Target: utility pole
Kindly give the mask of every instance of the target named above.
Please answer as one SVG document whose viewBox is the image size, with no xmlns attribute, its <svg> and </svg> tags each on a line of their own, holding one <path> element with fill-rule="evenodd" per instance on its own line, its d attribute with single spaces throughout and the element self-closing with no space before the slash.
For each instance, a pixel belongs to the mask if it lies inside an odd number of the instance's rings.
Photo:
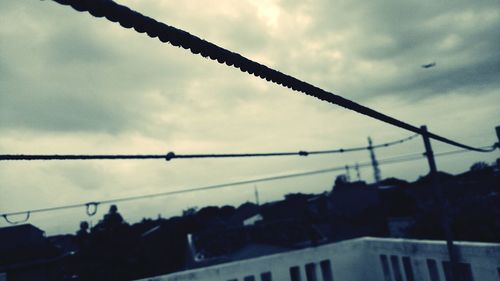
<svg viewBox="0 0 500 281">
<path fill-rule="evenodd" d="M 497 149 L 500 149 L 500 126 L 496 126 L 496 132 L 498 140 L 498 141 L 495 145 Z M 496 162 L 497 169 L 500 169 L 500 158 L 498 158 L 497 157 Z"/>
<path fill-rule="evenodd" d="M 498 140 L 497 147 L 498 148 L 500 148 L 500 125 L 498 126 L 496 126 L 496 132 Z"/>
<path fill-rule="evenodd" d="M 451 281 L 456 280 L 454 276 L 457 276 L 457 267 L 459 260 L 458 252 L 453 242 L 453 234 L 451 228 L 451 224 L 449 215 L 448 211 L 449 207 L 449 202 L 445 197 L 438 177 L 436 165 L 433 152 L 428 134 L 427 128 L 424 124 L 423 126 L 421 126 L 423 140 L 425 148 L 425 155 L 427 158 L 430 169 L 430 173 L 429 174 L 431 179 L 432 185 L 437 203 L 440 205 L 439 210 L 441 218 L 442 227 L 445 234 L 446 241 L 450 262 L 450 268 L 449 272 L 451 279 Z"/>
<path fill-rule="evenodd" d="M 370 137 L 368 137 L 368 144 L 369 144 L 368 148 L 370 152 L 371 161 L 374 172 L 374 178 L 377 185 L 378 185 L 381 180 L 381 173 L 379 167 L 378 161 L 377 161 L 372 143 L 372 141 Z"/>
</svg>

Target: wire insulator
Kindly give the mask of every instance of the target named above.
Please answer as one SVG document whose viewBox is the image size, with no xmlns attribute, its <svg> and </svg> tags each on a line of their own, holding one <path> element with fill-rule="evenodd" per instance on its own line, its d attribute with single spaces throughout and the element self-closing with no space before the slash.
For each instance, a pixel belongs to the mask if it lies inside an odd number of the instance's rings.
<svg viewBox="0 0 500 281">
<path fill-rule="evenodd" d="M 309 152 L 305 151 L 299 151 L 298 155 L 299 154 L 301 156 L 308 156 L 309 154 Z"/>
<path fill-rule="evenodd" d="M 165 161 L 170 161 L 170 160 L 175 158 L 176 156 L 174 152 L 168 152 L 166 155 L 165 159 L 167 160 Z"/>
<path fill-rule="evenodd" d="M 85 204 L 86 210 L 86 214 L 90 217 L 96 214 L 98 209 L 99 202 L 90 202 Z"/>
</svg>

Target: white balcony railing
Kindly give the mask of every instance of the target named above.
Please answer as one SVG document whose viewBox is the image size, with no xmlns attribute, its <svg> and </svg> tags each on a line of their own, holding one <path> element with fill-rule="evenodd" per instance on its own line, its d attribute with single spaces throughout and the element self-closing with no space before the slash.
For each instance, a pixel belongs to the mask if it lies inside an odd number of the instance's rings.
<svg viewBox="0 0 500 281">
<path fill-rule="evenodd" d="M 153 281 L 256 281 L 353 281 L 363 281 L 367 280 L 382 281 L 446 281 L 448 266 L 448 256 L 445 241 L 439 241 L 375 238 L 366 237 L 326 245 L 229 263 L 143 279 Z M 455 242 L 460 256 L 460 280 L 471 281 L 500 281 L 500 244 L 469 242 Z"/>
</svg>

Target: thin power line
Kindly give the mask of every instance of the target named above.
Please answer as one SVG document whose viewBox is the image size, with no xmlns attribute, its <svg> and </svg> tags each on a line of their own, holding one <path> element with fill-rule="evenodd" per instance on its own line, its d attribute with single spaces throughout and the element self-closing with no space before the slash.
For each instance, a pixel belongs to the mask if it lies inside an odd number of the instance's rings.
<svg viewBox="0 0 500 281">
<path fill-rule="evenodd" d="M 118 22 L 123 28 L 132 28 L 140 33 L 145 33 L 152 38 L 158 37 L 161 42 L 188 49 L 193 53 L 239 69 L 242 71 L 291 89 L 343 107 L 392 125 L 419 134 L 426 134 L 430 138 L 465 149 L 481 152 L 489 152 L 494 150 L 496 145 L 486 149 L 469 146 L 430 132 L 425 132 L 420 128 L 362 105 L 338 95 L 332 93 L 261 64 L 202 39 L 187 32 L 157 21 L 152 18 L 143 15 L 111 0 L 53 0 L 64 5 L 71 5 L 75 10 L 83 12 L 87 11 L 95 17 L 106 17 L 109 21 Z"/>
<path fill-rule="evenodd" d="M 212 158 L 230 158 L 253 157 L 293 156 L 302 156 L 341 153 L 367 150 L 371 147 L 362 146 L 362 147 L 343 148 L 331 150 L 305 151 L 291 152 L 252 153 L 220 154 L 175 154 L 173 151 L 166 154 L 147 154 L 125 155 L 90 155 L 86 154 L 72 155 L 37 155 L 15 154 L 6 154 L 0 155 L 0 161 L 29 160 L 110 160 L 114 160 L 133 159 L 137 160 L 156 159 L 164 159 L 168 161 L 174 159 Z M 373 146 L 371 148 L 379 148 L 388 147 L 406 142 L 411 140 L 418 136 L 417 134 L 401 139 Z"/>
<path fill-rule="evenodd" d="M 45 208 L 13 212 L 0 214 L 8 223 L 14 224 L 27 221 L 33 213 L 56 211 L 75 208 L 85 207 L 88 215 L 91 216 L 95 214 L 99 205 L 104 204 L 132 201 L 151 198 L 161 197 L 179 194 L 197 192 L 217 189 L 249 184 L 293 178 L 341 171 L 345 170 L 346 165 L 324 169 L 281 175 L 265 177 L 254 179 L 244 180 L 220 184 L 192 188 L 158 193 L 134 196 L 111 199 L 84 203 Z M 414 154 L 402 155 L 379 160 L 379 165 L 384 165 L 419 160 L 426 156 L 422 153 L 418 153 Z M 467 150 L 454 150 L 435 154 L 436 157 L 441 156 L 445 156 L 470 152 Z M 347 167 L 352 168 L 359 167 L 359 168 L 371 166 L 371 160 L 353 165 L 347 165 Z M 26 219 L 16 222 L 10 220 L 8 216 L 21 215 L 26 214 Z"/>
</svg>

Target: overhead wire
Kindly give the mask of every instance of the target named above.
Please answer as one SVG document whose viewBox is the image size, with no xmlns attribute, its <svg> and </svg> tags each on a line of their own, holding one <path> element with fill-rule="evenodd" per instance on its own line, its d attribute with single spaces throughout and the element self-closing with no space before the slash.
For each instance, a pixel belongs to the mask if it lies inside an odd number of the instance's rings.
<svg viewBox="0 0 500 281">
<path fill-rule="evenodd" d="M 5 154 L 0 154 L 0 161 L 17 161 L 26 160 L 30 161 L 39 160 L 114 160 L 133 159 L 137 160 L 156 159 L 164 159 L 168 161 L 175 159 L 211 158 L 230 158 L 253 157 L 295 156 L 303 156 L 325 154 L 343 153 L 388 147 L 403 143 L 413 139 L 419 134 L 417 134 L 401 139 L 371 146 L 363 146 L 328 150 L 306 151 L 302 150 L 297 152 L 281 152 L 259 153 L 244 153 L 222 154 L 175 154 L 173 151 L 166 154 L 157 154 L 113 155 L 95 155 L 83 154 L 61 155 L 51 155 Z"/>
<path fill-rule="evenodd" d="M 370 161 L 350 165 L 346 165 L 323 169 L 273 176 L 231 182 L 192 188 L 150 194 L 125 197 L 69 205 L 12 212 L 0 214 L 9 224 L 14 224 L 26 222 L 30 217 L 34 213 L 46 212 L 85 207 L 88 216 L 92 216 L 96 214 L 99 205 L 106 204 L 130 201 L 167 196 L 186 193 L 205 191 L 242 185 L 300 177 L 328 173 L 345 170 L 347 168 L 360 168 L 369 167 L 373 164 Z M 425 153 L 416 153 L 391 157 L 379 160 L 379 165 L 384 165 L 404 162 L 413 161 L 425 158 Z M 439 153 L 435 153 L 435 157 L 452 155 L 470 152 L 469 150 L 455 150 Z M 13 221 L 8 217 L 25 214 L 26 218 L 20 221 Z"/>
<path fill-rule="evenodd" d="M 291 76 L 249 59 L 239 54 L 223 48 L 180 29 L 168 25 L 130 9 L 111 0 L 52 0 L 63 5 L 69 5 L 76 10 L 82 12 L 87 12 L 96 17 L 104 17 L 112 22 L 117 22 L 123 27 L 128 29 L 132 28 L 139 33 L 145 33 L 152 38 L 157 37 L 161 42 L 188 49 L 194 54 L 237 68 L 242 71 L 282 86 L 314 97 L 327 102 L 332 103 L 397 127 L 419 134 L 424 134 L 433 139 L 454 146 L 469 150 L 480 152 L 490 152 L 500 145 L 496 144 L 487 148 L 473 147 L 433 133 L 362 105 L 338 95 L 332 93 Z"/>
</svg>

